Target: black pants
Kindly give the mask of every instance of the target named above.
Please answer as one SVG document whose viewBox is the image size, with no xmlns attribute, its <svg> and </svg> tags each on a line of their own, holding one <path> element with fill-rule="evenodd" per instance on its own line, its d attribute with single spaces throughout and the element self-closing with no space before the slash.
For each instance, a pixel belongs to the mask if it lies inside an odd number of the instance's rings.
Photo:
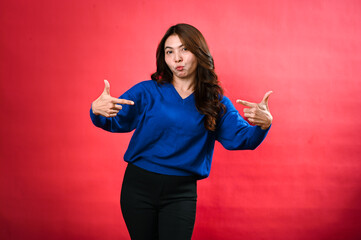
<svg viewBox="0 0 361 240">
<path fill-rule="evenodd" d="M 197 194 L 197 181 L 195 177 L 173 176 L 159 174 L 150 172 L 142 169 L 132 164 L 128 164 L 124 177 L 121 194 L 121 210 L 130 235 L 132 240 L 186 240 L 191 239 L 195 221 Z"/>
</svg>

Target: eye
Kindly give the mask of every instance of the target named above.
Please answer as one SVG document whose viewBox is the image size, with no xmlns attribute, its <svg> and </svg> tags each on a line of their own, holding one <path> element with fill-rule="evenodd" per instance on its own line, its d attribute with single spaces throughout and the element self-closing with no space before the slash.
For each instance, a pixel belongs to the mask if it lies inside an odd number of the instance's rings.
<svg viewBox="0 0 361 240">
<path fill-rule="evenodd" d="M 184 47 L 182 50 L 184 51 L 188 51 L 188 49 Z"/>
<path fill-rule="evenodd" d="M 172 53 L 172 52 L 173 51 L 169 50 L 167 51 L 166 52 L 167 56 L 168 55 Z"/>
</svg>

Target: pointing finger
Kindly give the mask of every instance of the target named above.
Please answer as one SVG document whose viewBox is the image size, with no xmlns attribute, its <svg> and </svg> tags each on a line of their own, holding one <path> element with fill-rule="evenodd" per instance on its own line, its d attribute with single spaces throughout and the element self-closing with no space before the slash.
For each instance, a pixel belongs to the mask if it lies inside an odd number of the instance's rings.
<svg viewBox="0 0 361 240">
<path fill-rule="evenodd" d="M 106 95 L 110 95 L 110 85 L 108 81 L 106 80 L 104 80 L 104 83 L 105 85 L 103 93 L 108 94 Z"/>
<path fill-rule="evenodd" d="M 236 102 L 248 107 L 255 107 L 258 105 L 255 103 L 253 103 L 242 100 L 237 100 Z"/>
<path fill-rule="evenodd" d="M 120 99 L 112 97 L 112 99 L 111 99 L 113 103 L 119 104 L 134 105 L 134 102 L 130 100 L 122 99 Z"/>
</svg>

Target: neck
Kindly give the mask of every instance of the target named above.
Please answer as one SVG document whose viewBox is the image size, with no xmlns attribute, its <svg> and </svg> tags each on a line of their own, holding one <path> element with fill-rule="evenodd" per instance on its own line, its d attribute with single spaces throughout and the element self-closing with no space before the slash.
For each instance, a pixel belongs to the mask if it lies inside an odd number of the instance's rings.
<svg viewBox="0 0 361 240">
<path fill-rule="evenodd" d="M 195 86 L 195 79 L 182 79 L 174 77 L 172 83 L 176 89 L 183 91 L 193 91 Z"/>
</svg>

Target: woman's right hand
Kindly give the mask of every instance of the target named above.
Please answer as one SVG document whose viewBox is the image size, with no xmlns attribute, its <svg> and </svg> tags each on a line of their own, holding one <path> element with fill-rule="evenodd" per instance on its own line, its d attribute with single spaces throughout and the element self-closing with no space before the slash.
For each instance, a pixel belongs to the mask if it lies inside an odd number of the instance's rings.
<svg viewBox="0 0 361 240">
<path fill-rule="evenodd" d="M 110 85 L 108 81 L 104 79 L 105 87 L 103 92 L 92 104 L 92 112 L 96 115 L 101 115 L 105 117 L 115 117 L 117 114 L 122 108 L 121 104 L 134 105 L 134 102 L 129 100 L 115 98 L 110 95 Z"/>
</svg>

